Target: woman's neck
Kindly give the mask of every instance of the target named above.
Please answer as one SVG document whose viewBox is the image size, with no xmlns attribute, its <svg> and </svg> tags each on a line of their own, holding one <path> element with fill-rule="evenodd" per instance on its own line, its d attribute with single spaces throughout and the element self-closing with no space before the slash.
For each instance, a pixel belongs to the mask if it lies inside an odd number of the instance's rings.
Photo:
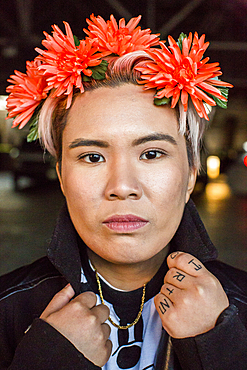
<svg viewBox="0 0 247 370">
<path fill-rule="evenodd" d="M 125 264 L 115 263 L 107 261 L 102 258 L 96 254 L 88 248 L 88 256 L 93 266 L 104 279 L 114 287 L 121 290 L 130 291 L 135 290 L 143 286 L 144 284 L 149 282 L 157 272 L 162 264 L 168 253 L 168 246 L 165 248 L 156 255 L 147 261 L 139 262 L 141 263 Z"/>
</svg>

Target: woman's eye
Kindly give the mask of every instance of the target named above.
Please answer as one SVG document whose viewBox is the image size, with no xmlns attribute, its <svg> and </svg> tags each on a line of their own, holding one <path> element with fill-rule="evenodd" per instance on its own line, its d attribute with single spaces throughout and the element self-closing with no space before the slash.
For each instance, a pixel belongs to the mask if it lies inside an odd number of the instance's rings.
<svg viewBox="0 0 247 370">
<path fill-rule="evenodd" d="M 101 155 L 95 153 L 91 153 L 91 154 L 82 155 L 78 157 L 79 160 L 83 160 L 84 162 L 91 163 L 95 163 L 104 162 L 104 157 Z"/>
<path fill-rule="evenodd" d="M 165 153 L 160 151 L 154 150 L 150 150 L 142 154 L 140 158 L 146 160 L 150 160 L 159 158 L 164 155 L 165 155 Z"/>
</svg>

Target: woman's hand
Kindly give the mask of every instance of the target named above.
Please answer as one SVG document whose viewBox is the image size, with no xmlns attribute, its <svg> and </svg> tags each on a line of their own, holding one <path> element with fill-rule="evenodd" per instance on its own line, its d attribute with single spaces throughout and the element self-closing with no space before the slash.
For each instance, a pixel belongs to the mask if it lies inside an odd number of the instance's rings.
<svg viewBox="0 0 247 370">
<path fill-rule="evenodd" d="M 105 322 L 109 316 L 109 310 L 107 306 L 103 305 L 96 306 L 96 295 L 92 292 L 86 292 L 79 295 L 75 299 L 71 300 L 75 294 L 73 289 L 70 284 L 55 295 L 40 317 L 52 326 L 64 336 L 88 359 L 96 365 L 100 367 L 104 366 L 110 356 L 112 348 L 112 342 L 108 339 L 110 334 L 110 327 Z"/>
<path fill-rule="evenodd" d="M 229 306 L 229 302 L 226 294 L 217 278 L 206 269 L 200 261 L 191 255 L 183 252 L 174 252 L 168 256 L 167 261 L 169 269 L 164 279 L 164 283 L 159 294 L 154 299 L 156 308 L 161 318 L 163 326 L 170 336 L 174 338 L 182 338 L 194 336 L 204 333 L 215 327 L 217 319 L 223 310 Z"/>
</svg>

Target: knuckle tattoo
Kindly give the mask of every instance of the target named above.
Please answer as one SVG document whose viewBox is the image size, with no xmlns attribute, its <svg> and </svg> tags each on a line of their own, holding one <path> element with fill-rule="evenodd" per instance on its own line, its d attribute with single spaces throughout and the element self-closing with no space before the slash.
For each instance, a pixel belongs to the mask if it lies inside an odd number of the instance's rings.
<svg viewBox="0 0 247 370">
<path fill-rule="evenodd" d="M 165 289 L 169 291 L 169 295 L 173 293 L 174 289 L 167 288 Z"/>
<path fill-rule="evenodd" d="M 160 301 L 160 303 L 158 307 L 159 307 L 161 313 L 164 314 L 170 306 L 166 298 L 164 296 L 163 301 Z"/>
<path fill-rule="evenodd" d="M 181 273 L 178 271 L 177 270 L 174 276 L 173 274 L 173 278 L 180 282 L 185 278 L 185 275 Z"/>
<path fill-rule="evenodd" d="M 194 258 L 192 258 L 188 263 L 188 265 L 192 264 L 194 266 L 194 270 L 197 271 L 198 271 L 202 269 L 202 265 L 198 263 L 196 263 Z"/>
<path fill-rule="evenodd" d="M 175 259 L 176 257 L 179 253 L 178 251 L 171 253 L 170 256 L 171 259 Z"/>
</svg>

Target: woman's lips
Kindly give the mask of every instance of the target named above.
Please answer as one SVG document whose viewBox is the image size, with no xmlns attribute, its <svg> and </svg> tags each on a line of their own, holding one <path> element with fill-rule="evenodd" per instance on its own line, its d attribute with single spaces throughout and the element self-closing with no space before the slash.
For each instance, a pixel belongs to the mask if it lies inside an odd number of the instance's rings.
<svg viewBox="0 0 247 370">
<path fill-rule="evenodd" d="M 144 219 L 134 215 L 115 215 L 113 216 L 108 218 L 102 223 L 110 229 L 117 232 L 130 232 L 136 230 L 145 226 L 148 222 L 148 221 Z"/>
</svg>

